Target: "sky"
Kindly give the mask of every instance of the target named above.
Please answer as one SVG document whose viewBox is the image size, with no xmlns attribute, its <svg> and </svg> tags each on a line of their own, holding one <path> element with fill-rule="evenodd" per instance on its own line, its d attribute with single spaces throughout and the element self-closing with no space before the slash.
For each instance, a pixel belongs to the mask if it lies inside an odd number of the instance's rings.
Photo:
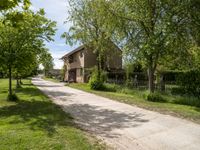
<svg viewBox="0 0 200 150">
<path fill-rule="evenodd" d="M 62 60 L 58 60 L 67 53 L 75 48 L 76 46 L 71 47 L 73 46 L 66 45 L 65 41 L 66 40 L 61 38 L 62 33 L 67 32 L 70 26 L 70 23 L 63 23 L 67 20 L 69 7 L 68 4 L 67 0 L 31 0 L 32 4 L 31 9 L 35 11 L 39 10 L 40 8 L 44 8 L 44 9 L 46 13 L 46 17 L 52 20 L 57 22 L 57 29 L 55 37 L 53 42 L 46 43 L 46 47 L 49 49 L 51 54 L 54 59 L 54 64 L 55 64 L 54 68 L 57 69 L 61 69 L 63 65 L 63 64 Z"/>
</svg>

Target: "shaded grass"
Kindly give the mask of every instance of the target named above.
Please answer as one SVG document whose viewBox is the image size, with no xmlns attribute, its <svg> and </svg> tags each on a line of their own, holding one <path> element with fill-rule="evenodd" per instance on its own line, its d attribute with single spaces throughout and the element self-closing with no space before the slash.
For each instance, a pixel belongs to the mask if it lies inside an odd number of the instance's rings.
<svg viewBox="0 0 200 150">
<path fill-rule="evenodd" d="M 195 106 L 191 106 L 180 104 L 180 103 L 184 101 L 180 99 L 184 99 L 185 101 L 189 101 L 188 97 L 183 98 L 185 97 L 171 95 L 167 94 L 162 94 L 162 96 L 166 99 L 166 103 L 160 102 L 151 102 L 146 100 L 147 96 L 150 93 L 146 90 L 143 90 L 131 89 L 124 87 L 123 87 L 116 85 L 107 84 L 107 91 L 97 91 L 91 90 L 89 86 L 87 84 L 81 83 L 72 83 L 74 84 L 69 84 L 68 86 L 88 92 L 102 96 L 108 98 L 121 102 L 133 105 L 150 110 L 159 112 L 164 114 L 168 114 L 182 118 L 184 118 L 195 122 L 200 123 L 200 108 Z M 195 102 L 197 99 L 192 98 Z"/>
<path fill-rule="evenodd" d="M 20 100 L 17 102 L 10 102 L 6 101 L 7 91 L 8 86 L 7 80 L 1 78 L 0 83 L 0 140 L 0 150 L 15 149 L 36 149 L 68 149 L 73 150 L 104 149 L 104 146 L 100 145 L 95 139 L 91 142 L 84 132 L 77 128 L 75 124 L 73 123 L 73 119 L 70 115 L 65 113 L 62 109 L 54 104 L 40 91 L 36 87 L 31 84 L 30 80 L 24 80 L 23 88 L 18 89 L 15 91 Z"/>
</svg>

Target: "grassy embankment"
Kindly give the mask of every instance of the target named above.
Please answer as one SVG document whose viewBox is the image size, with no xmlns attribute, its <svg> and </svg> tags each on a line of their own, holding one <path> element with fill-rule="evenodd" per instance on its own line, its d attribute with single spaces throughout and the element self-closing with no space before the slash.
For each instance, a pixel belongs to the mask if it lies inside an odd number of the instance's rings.
<svg viewBox="0 0 200 150">
<path fill-rule="evenodd" d="M 105 149 L 98 141 L 79 129 L 73 122 L 73 118 L 68 114 L 67 114 L 59 107 L 54 104 L 39 90 L 35 86 L 31 84 L 30 80 L 23 80 L 24 84 L 20 89 L 16 90 L 17 95 L 20 101 L 16 102 L 9 102 L 6 100 L 8 88 L 8 79 L 0 79 L 0 150 L 17 149 L 30 149 L 34 150 L 43 149 L 41 150 L 58 149 L 82 150 Z M 15 84 L 12 85 L 15 87 Z"/>
<path fill-rule="evenodd" d="M 167 101 L 165 103 L 161 102 L 151 102 L 146 100 L 147 94 L 148 96 L 148 91 L 146 90 L 141 90 L 131 89 L 117 85 L 109 84 L 106 85 L 107 89 L 106 91 L 97 91 L 91 90 L 89 86 L 86 84 L 72 83 L 74 84 L 69 84 L 68 86 L 98 95 L 109 98 L 114 100 L 133 105 L 150 110 L 159 112 L 164 114 L 168 114 L 182 118 L 183 118 L 194 121 L 198 123 L 200 123 L 200 100 L 196 98 L 192 97 L 187 97 L 175 95 L 168 94 L 164 93 L 160 95 Z"/>
</svg>

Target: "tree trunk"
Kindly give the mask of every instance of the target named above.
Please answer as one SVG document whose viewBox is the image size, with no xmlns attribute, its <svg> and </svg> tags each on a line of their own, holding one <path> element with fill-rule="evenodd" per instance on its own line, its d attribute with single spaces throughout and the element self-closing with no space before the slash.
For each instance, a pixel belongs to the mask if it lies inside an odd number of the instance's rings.
<svg viewBox="0 0 200 150">
<path fill-rule="evenodd" d="M 19 81 L 20 79 L 20 83 L 22 86 L 23 83 L 20 77 Z"/>
<path fill-rule="evenodd" d="M 101 60 L 99 52 L 97 52 L 97 74 L 98 72 L 97 76 L 97 80 L 99 80 L 100 82 L 101 74 Z"/>
<path fill-rule="evenodd" d="M 17 76 L 16 83 L 16 88 L 20 88 L 20 82 L 18 77 Z"/>
<path fill-rule="evenodd" d="M 12 70 L 10 65 L 9 68 L 9 96 L 12 96 Z"/>
<path fill-rule="evenodd" d="M 100 62 L 98 62 L 97 70 L 98 72 L 97 78 L 100 82 L 101 71 Z"/>
<path fill-rule="evenodd" d="M 163 93 L 165 90 L 165 84 L 164 77 L 161 73 L 160 82 L 160 89 Z"/>
<path fill-rule="evenodd" d="M 150 93 L 154 93 L 154 71 L 152 66 L 149 66 L 148 71 L 148 77 L 149 81 L 148 84 Z"/>
</svg>

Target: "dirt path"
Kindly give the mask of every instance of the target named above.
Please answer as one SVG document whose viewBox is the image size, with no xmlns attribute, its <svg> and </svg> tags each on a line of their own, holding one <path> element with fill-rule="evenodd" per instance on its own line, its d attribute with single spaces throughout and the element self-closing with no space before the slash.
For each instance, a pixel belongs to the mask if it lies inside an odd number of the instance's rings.
<svg viewBox="0 0 200 150">
<path fill-rule="evenodd" d="M 120 150 L 200 150 L 200 125 L 181 119 L 167 115 L 165 115 L 143 109 L 125 104 L 117 102 L 98 96 L 78 90 L 66 87 L 61 83 L 55 83 L 37 78 L 34 78 L 32 82 L 41 90 L 49 96 L 50 96 L 55 103 L 62 106 L 66 112 L 70 112 L 78 124 L 83 128 L 90 131 L 99 138 L 115 149 Z"/>
</svg>

